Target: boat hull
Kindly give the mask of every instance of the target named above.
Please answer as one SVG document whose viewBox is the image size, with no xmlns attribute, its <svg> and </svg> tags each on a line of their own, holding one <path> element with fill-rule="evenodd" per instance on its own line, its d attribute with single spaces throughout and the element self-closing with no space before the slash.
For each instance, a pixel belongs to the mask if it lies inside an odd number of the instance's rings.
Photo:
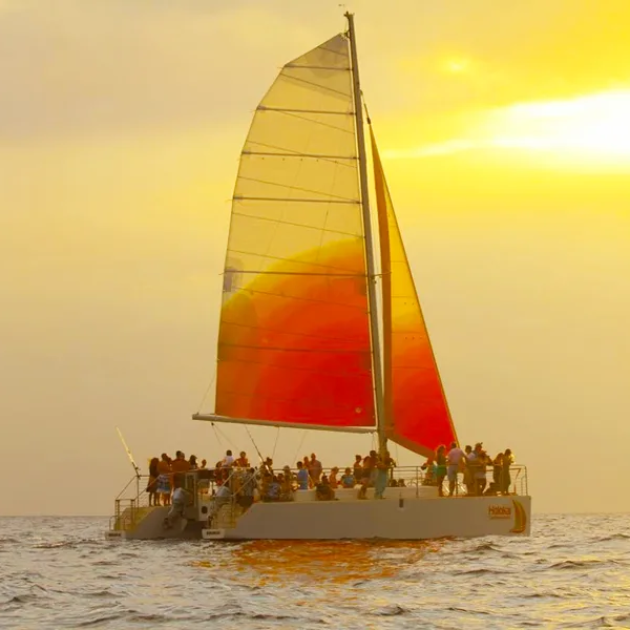
<svg viewBox="0 0 630 630">
<path fill-rule="evenodd" d="M 246 540 L 333 540 L 350 539 L 419 540 L 449 537 L 474 537 L 500 535 L 529 536 L 531 526 L 531 498 L 527 496 L 509 496 L 503 497 L 435 498 L 387 498 L 382 500 L 350 501 L 326 501 L 274 503 L 256 502 L 229 527 L 208 528 L 205 520 L 184 520 L 175 528 L 165 531 L 162 524 L 168 508 L 157 508 L 140 521 L 134 531 L 115 533 L 109 539 L 165 539 Z"/>
</svg>

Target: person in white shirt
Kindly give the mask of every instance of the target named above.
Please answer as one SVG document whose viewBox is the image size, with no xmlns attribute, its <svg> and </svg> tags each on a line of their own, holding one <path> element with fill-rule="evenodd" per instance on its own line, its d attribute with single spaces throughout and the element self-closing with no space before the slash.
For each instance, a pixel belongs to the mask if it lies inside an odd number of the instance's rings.
<svg viewBox="0 0 630 630">
<path fill-rule="evenodd" d="M 231 450 L 226 450 L 226 455 L 223 461 L 223 466 L 226 467 L 230 467 L 232 466 L 234 462 L 234 458 Z"/>
<path fill-rule="evenodd" d="M 179 474 L 175 474 L 173 479 L 174 489 L 171 499 L 171 507 L 164 521 L 163 525 L 165 529 L 171 529 L 174 525 L 177 522 L 184 517 L 184 512 L 188 499 L 188 495 L 182 486 L 181 478 Z"/>
<path fill-rule="evenodd" d="M 447 455 L 447 474 L 449 485 L 449 496 L 453 496 L 457 485 L 457 477 L 460 465 L 465 456 L 464 450 L 460 449 L 455 441 L 451 443 L 451 448 Z"/>
</svg>

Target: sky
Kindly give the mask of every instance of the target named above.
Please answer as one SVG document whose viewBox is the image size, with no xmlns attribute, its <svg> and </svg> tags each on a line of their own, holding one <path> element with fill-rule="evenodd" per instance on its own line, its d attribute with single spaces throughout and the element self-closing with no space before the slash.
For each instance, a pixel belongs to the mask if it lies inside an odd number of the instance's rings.
<svg viewBox="0 0 630 630">
<path fill-rule="evenodd" d="M 492 454 L 509 446 L 527 468 L 535 512 L 628 511 L 630 500 L 622 482 L 630 476 L 630 460 L 624 454 L 630 435 L 630 402 L 628 397 L 630 293 L 630 42 L 625 33 L 630 7 L 626 0 L 533 0 L 500 4 L 490 0 L 356 0 L 340 7 L 338 0 L 178 0 L 0 0 L 0 377 L 1 459 L 8 474 L 0 514 L 110 514 L 114 498 L 133 473 L 115 430 L 119 426 L 137 461 L 177 449 L 216 461 L 227 447 L 256 451 L 244 427 L 192 422 L 190 414 L 207 408 L 214 371 L 218 314 L 231 194 L 240 151 L 253 111 L 282 65 L 344 29 L 343 10 L 355 10 L 362 85 L 375 128 L 388 181 L 456 426 L 462 443 L 482 441 Z M 346 465 L 371 446 L 370 437 L 256 428 L 250 430 L 258 448 L 283 464 L 315 450 L 325 465 Z M 400 464 L 417 465 L 418 456 L 393 448 Z"/>
</svg>

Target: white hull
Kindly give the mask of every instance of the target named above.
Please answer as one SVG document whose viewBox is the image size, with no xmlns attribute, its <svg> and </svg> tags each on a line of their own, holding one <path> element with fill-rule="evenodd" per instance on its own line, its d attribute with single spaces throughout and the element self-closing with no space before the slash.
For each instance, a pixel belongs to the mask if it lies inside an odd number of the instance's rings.
<svg viewBox="0 0 630 630">
<path fill-rule="evenodd" d="M 440 498 L 403 496 L 410 493 L 393 492 L 383 500 L 354 500 L 355 491 L 351 500 L 325 501 L 299 500 L 291 502 L 257 503 L 229 524 L 234 526 L 221 527 L 221 518 L 215 528 L 208 528 L 206 516 L 201 516 L 205 504 L 200 502 L 198 518 L 180 522 L 179 526 L 165 531 L 162 524 L 168 508 L 156 508 L 139 521 L 132 531 L 108 532 L 109 539 L 123 539 L 202 538 L 208 540 L 331 540 L 354 539 L 419 540 L 449 537 L 474 537 L 498 535 L 526 536 L 530 534 L 531 520 L 531 500 L 530 496 Z"/>
</svg>

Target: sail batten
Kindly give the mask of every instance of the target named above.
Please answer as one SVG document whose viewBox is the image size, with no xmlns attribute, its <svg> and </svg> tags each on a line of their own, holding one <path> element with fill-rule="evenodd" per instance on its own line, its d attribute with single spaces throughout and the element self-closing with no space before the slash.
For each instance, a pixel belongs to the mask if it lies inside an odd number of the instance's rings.
<svg viewBox="0 0 630 630">
<path fill-rule="evenodd" d="M 431 343 L 429 337 L 382 166 L 373 132 L 370 127 L 381 250 L 384 353 L 386 428 L 388 438 L 406 448 L 423 455 L 431 455 L 440 444 L 448 446 L 456 436 Z"/>
<path fill-rule="evenodd" d="M 224 277 L 223 300 L 219 331 L 215 416 L 234 421 L 282 426 L 373 429 L 375 423 L 365 255 L 365 235 L 362 223 L 352 79 L 348 40 L 341 34 L 285 65 L 254 113 L 252 124 L 242 152 L 234 193 Z"/>
</svg>

